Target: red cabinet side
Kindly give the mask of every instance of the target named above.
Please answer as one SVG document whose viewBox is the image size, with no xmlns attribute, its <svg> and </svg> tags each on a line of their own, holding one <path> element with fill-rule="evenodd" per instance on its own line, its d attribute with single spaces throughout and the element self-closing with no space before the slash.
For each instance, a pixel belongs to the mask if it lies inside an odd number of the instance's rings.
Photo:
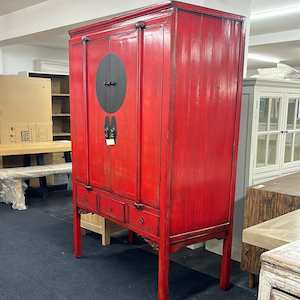
<svg viewBox="0 0 300 300">
<path fill-rule="evenodd" d="M 235 20 L 185 12 L 179 10 L 177 21 L 176 59 L 176 90 L 174 120 L 174 143 L 172 169 L 171 204 L 171 230 L 172 235 L 224 224 L 230 221 L 231 202 L 235 200 L 230 198 L 234 148 L 236 111 L 240 100 L 237 96 L 238 89 L 240 53 L 242 22 Z"/>
</svg>

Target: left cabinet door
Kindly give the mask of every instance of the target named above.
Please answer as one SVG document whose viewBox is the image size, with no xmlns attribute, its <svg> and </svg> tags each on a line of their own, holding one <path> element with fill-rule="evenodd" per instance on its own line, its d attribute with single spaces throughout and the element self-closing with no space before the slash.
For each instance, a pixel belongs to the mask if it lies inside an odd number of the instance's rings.
<svg viewBox="0 0 300 300">
<path fill-rule="evenodd" d="M 88 167 L 88 141 L 87 118 L 87 108 L 85 72 L 86 72 L 85 68 L 86 64 L 85 59 L 85 46 L 81 41 L 74 41 L 70 40 L 70 50 L 69 54 L 70 56 L 70 92 L 71 126 L 72 154 L 72 172 L 73 180 L 85 184 L 89 184 Z"/>
</svg>

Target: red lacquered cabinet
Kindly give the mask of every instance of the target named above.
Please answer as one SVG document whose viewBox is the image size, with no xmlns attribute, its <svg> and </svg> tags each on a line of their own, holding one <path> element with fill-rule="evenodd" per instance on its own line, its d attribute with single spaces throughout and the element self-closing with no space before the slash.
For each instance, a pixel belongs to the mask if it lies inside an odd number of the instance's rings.
<svg viewBox="0 0 300 300">
<path fill-rule="evenodd" d="M 244 41 L 243 17 L 179 2 L 169 2 L 141 9 L 70 31 L 71 120 L 73 167 L 74 246 L 76 257 L 81 255 L 79 211 L 83 210 L 96 213 L 127 228 L 145 238 L 159 253 L 159 269 L 158 300 L 168 299 L 168 282 L 169 254 L 187 245 L 215 238 L 224 239 L 220 276 L 220 286 L 225 289 L 229 284 L 233 205 L 234 199 L 243 63 Z"/>
</svg>

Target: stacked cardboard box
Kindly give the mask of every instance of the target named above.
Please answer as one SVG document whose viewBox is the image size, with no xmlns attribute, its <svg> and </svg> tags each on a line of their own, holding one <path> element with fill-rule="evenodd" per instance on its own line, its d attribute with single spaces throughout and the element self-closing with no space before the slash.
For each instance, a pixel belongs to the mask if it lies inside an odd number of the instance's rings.
<svg viewBox="0 0 300 300">
<path fill-rule="evenodd" d="M 51 95 L 51 79 L 33 78 L 28 78 L 20 76 L 6 75 L 0 75 L 0 144 L 23 143 L 53 141 L 52 130 L 52 118 Z"/>
</svg>

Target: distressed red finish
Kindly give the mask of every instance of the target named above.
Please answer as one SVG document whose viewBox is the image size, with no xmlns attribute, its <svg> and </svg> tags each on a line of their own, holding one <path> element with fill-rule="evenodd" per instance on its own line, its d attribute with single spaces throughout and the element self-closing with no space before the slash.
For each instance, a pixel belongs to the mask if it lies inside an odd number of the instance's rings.
<svg viewBox="0 0 300 300">
<path fill-rule="evenodd" d="M 243 65 L 244 39 L 243 17 L 179 2 L 169 2 L 138 10 L 71 31 L 70 47 L 71 93 L 71 121 L 73 156 L 74 251 L 76 256 L 81 256 L 79 209 L 94 212 L 117 223 L 142 236 L 159 250 L 159 271 L 158 300 L 168 300 L 168 284 L 169 254 L 187 245 L 214 238 L 224 239 L 223 256 L 221 265 L 220 286 L 226 290 L 229 282 L 233 211 Z M 101 61 L 109 53 L 113 53 L 123 62 L 126 74 L 126 94 L 120 109 L 113 113 L 106 113 L 100 105 L 96 94 L 97 70 Z M 115 118 L 117 126 L 116 145 L 109 146 L 105 143 L 104 129 L 106 117 Z M 107 86 L 116 86 L 119 82 Z"/>
</svg>

